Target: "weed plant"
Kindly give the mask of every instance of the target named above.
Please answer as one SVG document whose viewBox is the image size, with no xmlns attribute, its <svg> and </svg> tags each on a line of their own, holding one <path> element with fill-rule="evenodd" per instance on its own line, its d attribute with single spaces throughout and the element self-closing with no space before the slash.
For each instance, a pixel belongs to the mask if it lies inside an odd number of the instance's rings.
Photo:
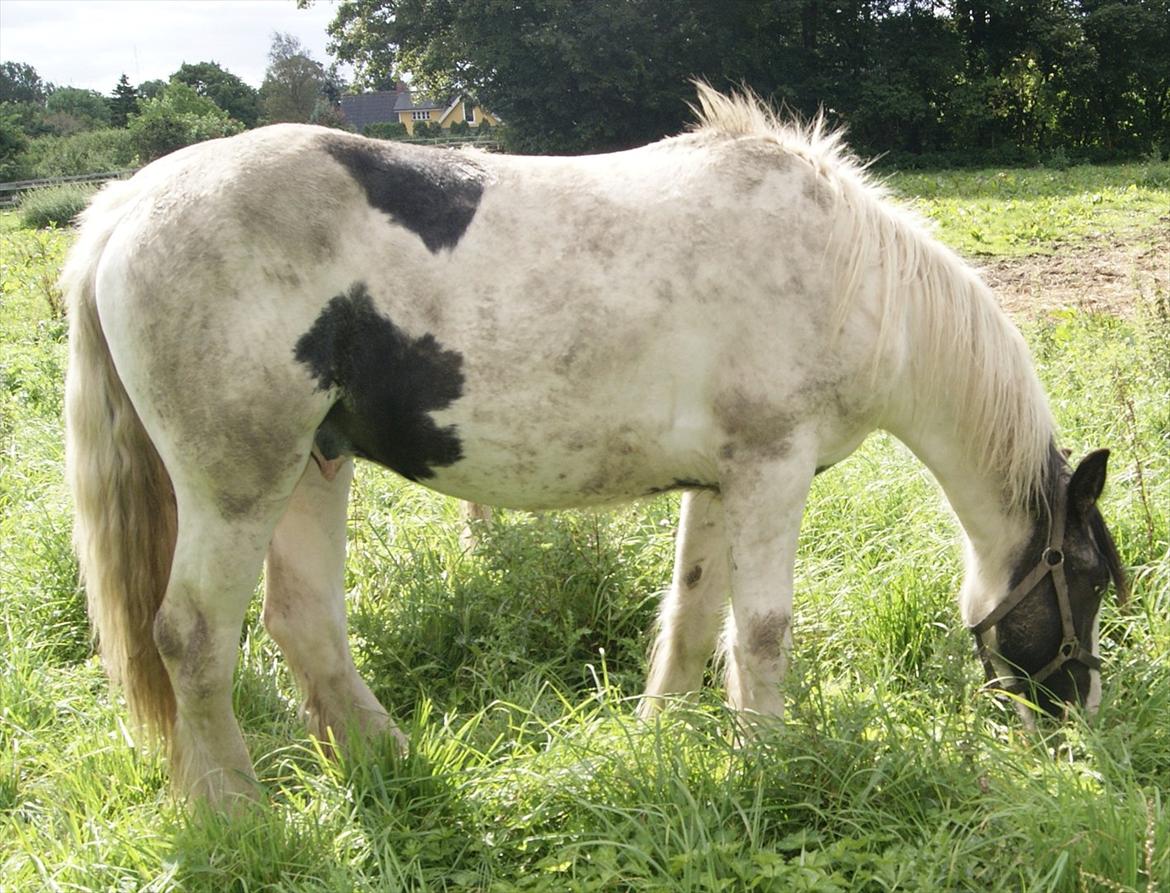
<svg viewBox="0 0 1170 893">
<path fill-rule="evenodd" d="M 68 226 L 85 208 L 96 191 L 95 187 L 82 184 L 65 184 L 28 190 L 21 195 L 19 202 L 20 219 L 23 226 L 32 229 L 41 229 Z"/>
<path fill-rule="evenodd" d="M 352 640 L 360 669 L 412 738 L 407 757 L 378 741 L 329 759 L 295 720 L 296 687 L 254 611 L 246 626 L 233 694 L 268 800 L 232 822 L 172 802 L 160 758 L 136 740 L 91 651 L 69 538 L 69 510 L 62 478 L 61 403 L 65 331 L 45 301 L 36 264 L 9 262 L 28 233 L 0 226 L 4 281 L 0 322 L 0 890 L 442 890 L 523 891 L 1136 891 L 1170 890 L 1170 438 L 1170 326 L 1164 294 L 1149 296 L 1132 320 L 1067 312 L 1024 324 L 1066 443 L 1078 455 L 1103 444 L 1114 448 L 1104 508 L 1133 577 L 1131 599 L 1103 610 L 1104 697 L 1098 718 L 1026 735 L 1009 707 L 986 693 L 954 600 L 962 570 L 956 527 L 927 473 L 891 438 L 877 434 L 851 459 L 817 479 L 806 516 L 797 571 L 796 640 L 786 722 L 742 743 L 716 688 L 646 724 L 632 718 L 658 593 L 669 581 L 677 498 L 668 496 L 608 513 L 501 514 L 472 553 L 461 548 L 455 503 L 366 465 L 359 470 L 351 512 L 348 578 Z"/>
</svg>

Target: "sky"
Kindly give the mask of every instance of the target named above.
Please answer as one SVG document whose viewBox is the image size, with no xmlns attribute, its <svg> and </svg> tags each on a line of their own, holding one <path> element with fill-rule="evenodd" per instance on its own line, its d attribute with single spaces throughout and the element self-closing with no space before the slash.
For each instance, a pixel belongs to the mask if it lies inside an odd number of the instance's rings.
<svg viewBox="0 0 1170 893">
<path fill-rule="evenodd" d="M 124 71 L 134 86 L 151 79 L 167 79 L 184 63 L 214 61 L 253 86 L 261 86 L 273 31 L 295 35 L 315 60 L 328 66 L 326 25 L 333 19 L 337 0 L 315 0 L 309 9 L 297 10 L 295 0 L 0 0 L 0 61 L 31 64 L 43 81 L 59 86 L 74 86 L 109 94 Z"/>
</svg>

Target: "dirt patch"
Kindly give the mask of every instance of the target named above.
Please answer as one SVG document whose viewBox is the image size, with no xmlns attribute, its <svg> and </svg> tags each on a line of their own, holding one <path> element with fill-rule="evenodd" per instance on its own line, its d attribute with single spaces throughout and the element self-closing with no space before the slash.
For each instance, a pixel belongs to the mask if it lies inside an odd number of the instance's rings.
<svg viewBox="0 0 1170 893">
<path fill-rule="evenodd" d="M 1102 237 L 1057 249 L 1054 254 L 976 261 L 985 279 L 995 291 L 1004 309 L 1014 316 L 1034 317 L 1065 308 L 1129 316 L 1144 302 L 1151 301 L 1157 294 L 1170 295 L 1170 220 L 1169 216 L 1160 229 L 1121 242 L 1115 237 Z"/>
</svg>

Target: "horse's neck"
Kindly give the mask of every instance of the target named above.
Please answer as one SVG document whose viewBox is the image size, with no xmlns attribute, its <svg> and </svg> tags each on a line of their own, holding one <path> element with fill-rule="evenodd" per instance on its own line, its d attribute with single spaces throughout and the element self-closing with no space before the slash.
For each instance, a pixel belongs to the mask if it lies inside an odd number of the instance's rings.
<svg viewBox="0 0 1170 893">
<path fill-rule="evenodd" d="M 907 382 L 904 405 L 895 408 L 886 427 L 904 442 L 931 471 L 941 486 L 967 537 L 967 571 L 960 599 L 964 620 L 969 624 L 985 614 L 1007 590 L 1013 567 L 1032 535 L 1035 522 L 1031 501 L 1014 493 L 1003 469 L 992 467 L 980 453 L 976 441 L 960 422 L 965 408 L 961 394 L 948 395 L 933 388 L 921 390 Z M 1049 469 L 1055 451 L 1049 430 Z"/>
<path fill-rule="evenodd" d="M 934 425 L 919 417 L 913 427 L 894 432 L 928 467 L 939 482 L 966 535 L 967 546 L 966 571 L 960 602 L 964 621 L 970 625 L 987 613 L 1007 590 L 1013 566 L 1031 535 L 1033 520 L 1029 511 L 1023 506 L 1010 504 L 1006 498 L 1003 476 L 994 471 L 982 468 L 980 463 L 967 455 L 963 443 L 957 443 L 953 422 L 939 418 Z"/>
<path fill-rule="evenodd" d="M 903 276 L 904 287 L 918 291 L 890 296 L 903 308 L 900 344 L 890 345 L 894 356 L 902 357 L 883 425 L 911 448 L 938 479 L 968 538 L 968 572 L 962 596 L 963 613 L 968 622 L 1005 591 L 1013 564 L 1032 534 L 1034 497 L 1051 466 L 1053 424 L 1023 339 L 998 310 L 990 291 L 964 266 L 941 250 L 920 253 L 914 275 Z"/>
</svg>

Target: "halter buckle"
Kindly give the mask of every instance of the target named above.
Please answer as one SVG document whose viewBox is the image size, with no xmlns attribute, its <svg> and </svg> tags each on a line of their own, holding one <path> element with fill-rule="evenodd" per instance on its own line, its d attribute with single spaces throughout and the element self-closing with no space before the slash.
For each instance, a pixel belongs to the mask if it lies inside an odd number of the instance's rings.
<svg viewBox="0 0 1170 893">
<path fill-rule="evenodd" d="M 1064 556 L 1063 552 L 1060 548 L 1052 547 L 1046 547 L 1042 555 L 1042 561 L 1050 568 L 1055 568 L 1061 566 L 1064 562 Z"/>
</svg>

